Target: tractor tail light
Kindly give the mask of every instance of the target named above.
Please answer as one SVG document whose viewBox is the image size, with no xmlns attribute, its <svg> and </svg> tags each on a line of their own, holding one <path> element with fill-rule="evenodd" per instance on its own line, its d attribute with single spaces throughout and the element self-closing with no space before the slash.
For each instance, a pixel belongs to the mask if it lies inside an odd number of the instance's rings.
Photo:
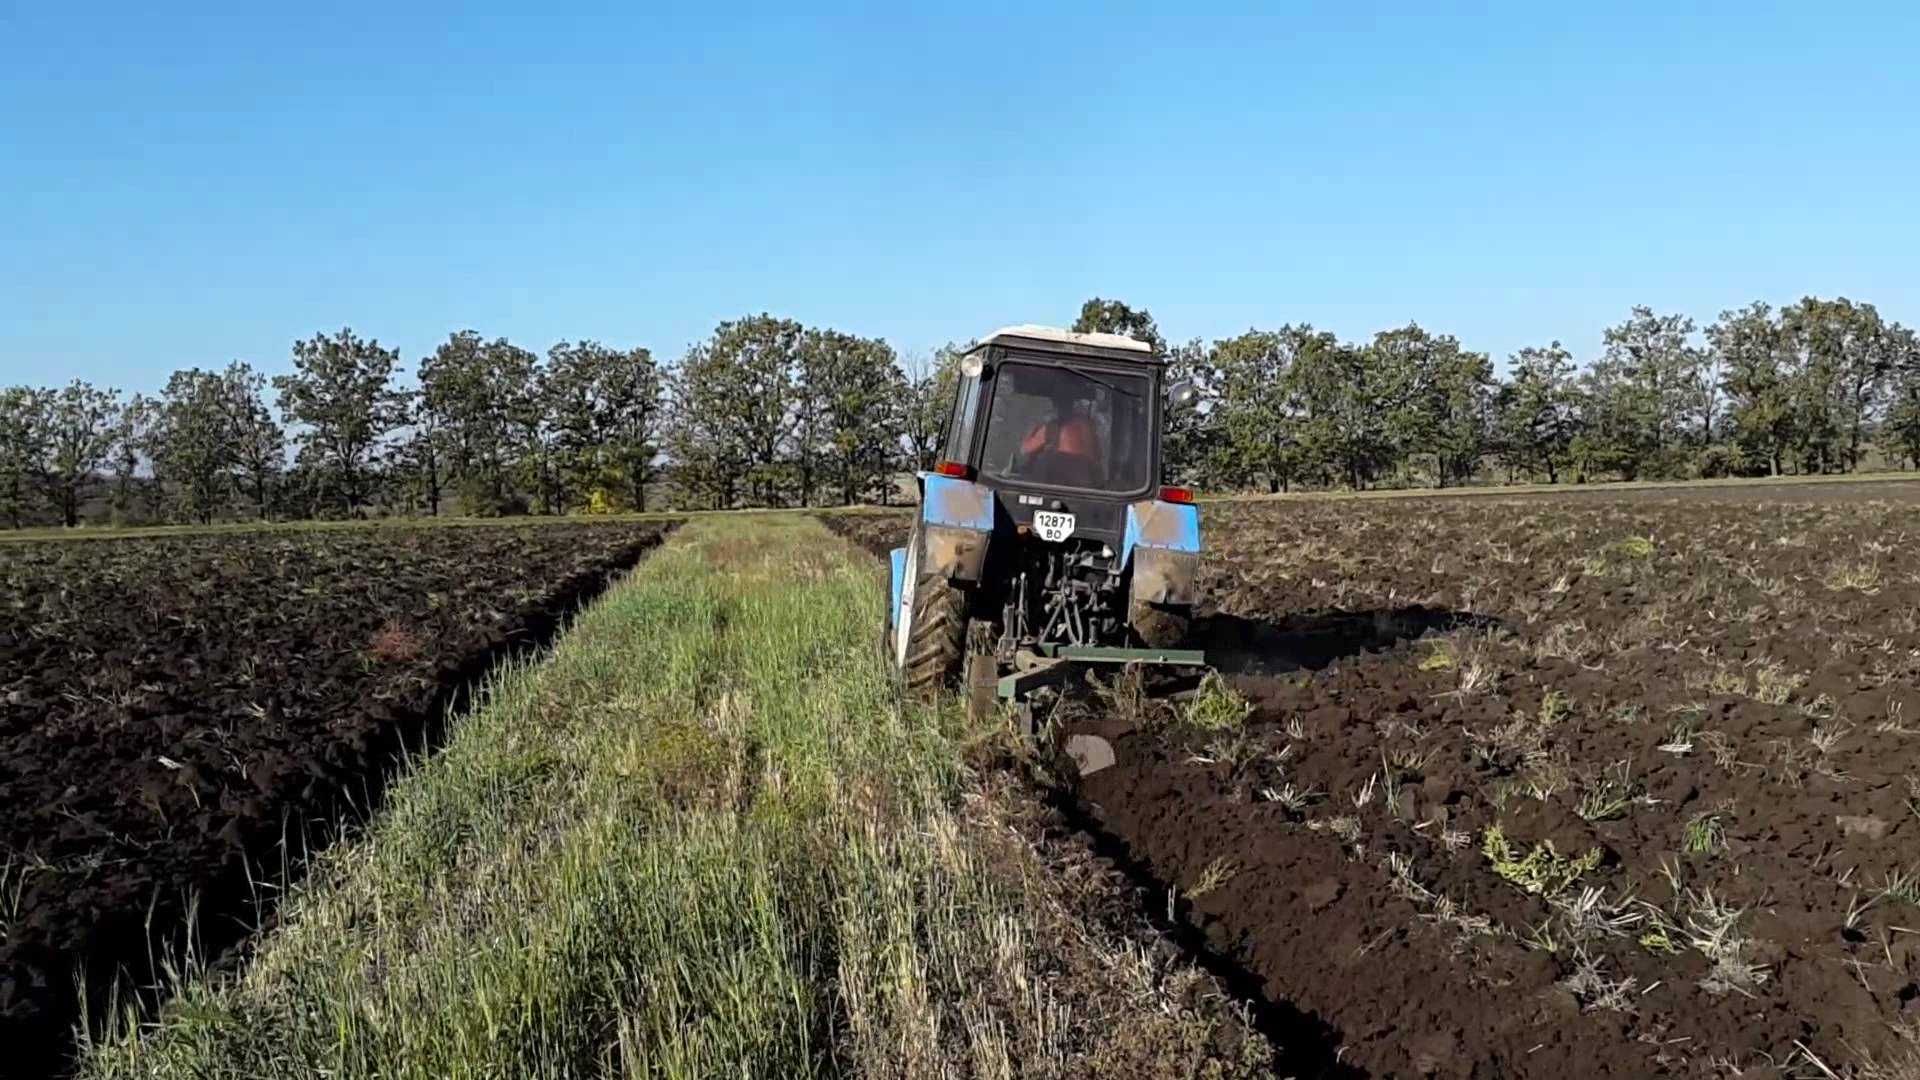
<svg viewBox="0 0 1920 1080">
<path fill-rule="evenodd" d="M 971 479 L 974 471 L 963 463 L 951 461 L 939 461 L 934 468 L 934 472 L 939 475 L 963 479 Z"/>
<path fill-rule="evenodd" d="M 1189 488 L 1177 486 L 1169 486 L 1160 488 L 1159 499 L 1165 502 L 1179 504 L 1192 504 L 1194 500 L 1193 492 Z"/>
</svg>

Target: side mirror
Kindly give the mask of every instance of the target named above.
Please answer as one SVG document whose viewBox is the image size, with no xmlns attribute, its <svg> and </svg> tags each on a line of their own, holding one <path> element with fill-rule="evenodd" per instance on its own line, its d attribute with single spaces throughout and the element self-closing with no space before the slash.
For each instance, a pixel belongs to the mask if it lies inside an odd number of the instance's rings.
<svg viewBox="0 0 1920 1080">
<path fill-rule="evenodd" d="M 1198 386 L 1190 380 L 1182 380 L 1169 387 L 1167 393 L 1168 401 L 1171 406 L 1182 409 L 1190 409 L 1197 405 L 1200 399 L 1200 391 Z"/>
</svg>

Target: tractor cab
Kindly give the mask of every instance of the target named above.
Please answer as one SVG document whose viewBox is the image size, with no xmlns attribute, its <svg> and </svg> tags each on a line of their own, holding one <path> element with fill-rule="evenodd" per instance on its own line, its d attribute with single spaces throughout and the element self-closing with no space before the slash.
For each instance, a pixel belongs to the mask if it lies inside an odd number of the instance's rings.
<svg viewBox="0 0 1920 1080">
<path fill-rule="evenodd" d="M 1118 545 L 1124 537 L 1126 505 L 1155 495 L 1160 477 L 1164 366 L 1146 343 L 1112 334 L 1077 333 L 1024 325 L 991 333 L 962 356 L 936 474 L 973 481 L 991 490 L 1006 521 L 1017 529 L 1042 528 L 1062 542 L 1072 536 Z"/>
<path fill-rule="evenodd" d="M 1146 343 L 1115 335 L 1017 325 L 988 335 L 961 357 L 938 463 L 918 476 L 921 510 L 906 547 L 893 551 L 890 599 L 884 650 L 904 689 L 924 696 L 965 676 L 971 696 L 1013 700 L 1063 674 L 1067 663 L 1201 663 L 1199 653 L 1181 648 L 1196 595 L 1200 537 L 1197 511 L 1187 490 L 1160 485 L 1166 411 L 1192 405 L 1196 394 L 1188 384 L 1165 385 L 1165 366 Z"/>
</svg>

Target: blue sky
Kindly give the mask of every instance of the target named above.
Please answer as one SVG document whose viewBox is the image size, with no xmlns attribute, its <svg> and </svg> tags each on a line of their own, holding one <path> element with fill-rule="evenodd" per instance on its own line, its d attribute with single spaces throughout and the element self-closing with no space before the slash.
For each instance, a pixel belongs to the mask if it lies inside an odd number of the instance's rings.
<svg viewBox="0 0 1920 1080">
<path fill-rule="evenodd" d="M 1558 337 L 1585 358 L 1634 302 L 1706 318 L 1751 300 L 1844 294 L 1920 323 L 1920 78 L 1915 7 L 1741 6 L 1484 6 L 1467 14 L 1329 4 L 1261 16 L 1157 13 L 1124 5 L 908 13 L 889 3 L 805 18 L 739 7 L 526 14 L 380 5 L 276 16 L 255 5 L 202 14 L 0 0 L 0 382 L 74 378 L 150 391 L 174 368 L 240 359 L 280 372 L 292 339 L 347 324 L 417 356 L 466 326 L 543 350 L 556 339 L 588 337 L 675 357 L 722 319 L 763 309 L 924 349 L 1010 322 L 1066 322 L 1095 293 L 1148 307 L 1173 339 L 1306 320 L 1354 338 L 1413 319 L 1496 355 Z"/>
</svg>

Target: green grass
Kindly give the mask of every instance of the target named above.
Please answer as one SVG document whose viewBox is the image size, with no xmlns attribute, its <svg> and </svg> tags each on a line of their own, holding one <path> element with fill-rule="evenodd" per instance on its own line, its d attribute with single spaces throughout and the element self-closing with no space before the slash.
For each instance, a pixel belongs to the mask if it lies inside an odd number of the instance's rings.
<svg viewBox="0 0 1920 1080">
<path fill-rule="evenodd" d="M 808 519 L 697 519 L 580 619 L 547 660 L 503 672 L 443 749 L 393 786 L 386 806 L 357 839 L 329 848 L 281 906 L 282 922 L 239 973 L 181 972 L 173 999 L 154 1022 L 127 1011 L 106 1019 L 86 1046 L 82 1076 L 241 1077 L 286 1076 L 474 1077 L 579 1076 L 1093 1075 L 1112 1068 L 1090 1024 L 1118 1018 L 1135 1044 L 1148 1032 L 1159 1068 L 1191 1075 L 1217 1033 L 1156 993 L 1145 958 L 1088 964 L 1112 985 L 1095 1018 L 1072 1016 L 1047 977 L 1057 911 L 1004 850 L 1006 826 L 975 821 L 984 801 L 962 760 L 958 710 L 896 707 L 871 645 L 880 603 L 877 567 Z"/>
<path fill-rule="evenodd" d="M 1488 826 L 1483 835 L 1482 851 L 1496 874 L 1528 893 L 1552 898 L 1560 894 L 1586 874 L 1597 868 L 1602 856 L 1598 848 L 1591 849 L 1577 857 L 1564 856 L 1557 852 L 1551 840 L 1538 842 L 1524 855 L 1506 838 L 1500 824 Z"/>
</svg>

